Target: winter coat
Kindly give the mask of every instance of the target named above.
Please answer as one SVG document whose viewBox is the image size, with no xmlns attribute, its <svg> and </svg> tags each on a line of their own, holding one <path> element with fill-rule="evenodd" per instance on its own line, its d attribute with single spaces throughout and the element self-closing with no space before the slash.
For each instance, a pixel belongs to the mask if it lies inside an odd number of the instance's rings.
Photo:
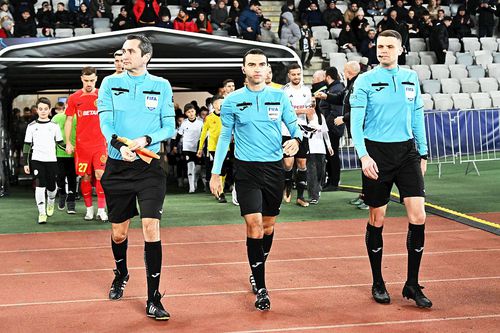
<svg viewBox="0 0 500 333">
<path fill-rule="evenodd" d="M 294 22 L 292 13 L 288 12 L 282 13 L 282 18 L 286 19 L 287 22 L 282 26 L 280 38 L 280 44 L 286 46 L 290 44 L 295 48 L 296 47 L 296 43 L 300 40 L 301 36 L 300 27 Z"/>
</svg>

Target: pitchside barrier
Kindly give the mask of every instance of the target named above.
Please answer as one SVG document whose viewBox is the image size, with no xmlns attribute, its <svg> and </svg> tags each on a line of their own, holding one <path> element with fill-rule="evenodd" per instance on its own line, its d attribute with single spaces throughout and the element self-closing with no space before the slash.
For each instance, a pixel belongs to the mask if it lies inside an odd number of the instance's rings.
<svg viewBox="0 0 500 333">
<path fill-rule="evenodd" d="M 426 111 L 424 115 L 429 155 L 428 164 L 438 166 L 438 176 L 441 177 L 443 164 L 455 164 L 458 160 L 460 164 L 467 163 L 466 175 L 471 165 L 479 176 L 480 173 L 475 162 L 496 160 L 500 160 L 500 109 L 471 109 L 456 111 Z M 341 168 L 344 170 L 357 169 L 361 167 L 351 140 L 345 134 L 340 143 Z"/>
</svg>

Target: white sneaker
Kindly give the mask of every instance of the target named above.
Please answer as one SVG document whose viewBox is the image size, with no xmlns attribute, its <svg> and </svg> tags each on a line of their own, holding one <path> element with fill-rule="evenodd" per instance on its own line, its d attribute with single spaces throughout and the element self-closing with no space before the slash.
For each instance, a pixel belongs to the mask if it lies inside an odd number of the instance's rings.
<svg viewBox="0 0 500 333">
<path fill-rule="evenodd" d="M 102 207 L 100 210 L 99 208 L 96 217 L 96 219 L 101 221 L 104 222 L 108 222 L 108 216 L 106 212 Z"/>
<path fill-rule="evenodd" d="M 85 220 L 90 221 L 88 220 L 93 220 L 94 218 L 94 209 L 91 205 L 91 207 L 87 207 L 86 214 L 84 218 Z"/>
<path fill-rule="evenodd" d="M 238 203 L 237 195 L 235 187 L 233 187 L 232 192 L 232 203 L 237 206 L 239 206 L 239 201 Z"/>
</svg>

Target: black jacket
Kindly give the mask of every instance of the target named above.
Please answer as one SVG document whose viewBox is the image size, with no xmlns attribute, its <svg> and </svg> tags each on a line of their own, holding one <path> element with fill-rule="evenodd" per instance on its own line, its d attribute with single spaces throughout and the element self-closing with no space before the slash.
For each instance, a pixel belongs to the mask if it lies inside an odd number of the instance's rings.
<svg viewBox="0 0 500 333">
<path fill-rule="evenodd" d="M 35 20 L 30 17 L 29 19 L 25 20 L 21 18 L 20 20 L 16 22 L 14 32 L 14 36 L 17 37 L 36 37 L 37 33 L 37 28 Z"/>
<path fill-rule="evenodd" d="M 321 112 L 325 117 L 329 131 L 330 135 L 342 136 L 344 132 L 344 125 L 338 126 L 334 125 L 334 119 L 339 116 L 342 116 L 343 112 L 342 100 L 344 89 L 344 84 L 338 80 L 336 80 L 327 86 L 326 92 L 327 96 L 326 100 L 321 100 L 319 103 L 319 108 Z"/>
<path fill-rule="evenodd" d="M 449 44 L 449 40 L 448 31 L 446 25 L 442 23 L 435 26 L 434 27 L 431 33 L 429 42 L 430 42 L 430 49 L 436 52 L 442 52 L 442 50 L 448 50 Z"/>
</svg>

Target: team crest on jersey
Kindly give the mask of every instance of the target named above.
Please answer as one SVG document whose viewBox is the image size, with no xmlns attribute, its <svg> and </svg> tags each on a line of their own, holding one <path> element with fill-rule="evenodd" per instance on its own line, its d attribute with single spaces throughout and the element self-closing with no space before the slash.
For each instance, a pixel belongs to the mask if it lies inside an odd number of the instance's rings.
<svg viewBox="0 0 500 333">
<path fill-rule="evenodd" d="M 98 107 L 97 106 L 98 102 L 97 98 L 95 101 L 94 99 L 94 106 Z"/>
<path fill-rule="evenodd" d="M 101 163 L 104 164 L 105 164 L 107 160 L 107 156 L 105 155 L 101 155 L 100 160 Z"/>
<path fill-rule="evenodd" d="M 279 106 L 268 106 L 267 109 L 269 119 L 274 121 L 280 118 L 280 110 Z"/>
<path fill-rule="evenodd" d="M 409 102 L 413 102 L 415 98 L 416 93 L 414 87 L 405 87 L 405 95 L 406 97 Z"/>
<path fill-rule="evenodd" d="M 158 97 L 156 96 L 146 96 L 145 105 L 150 111 L 152 111 L 157 108 L 158 104 Z"/>
</svg>

